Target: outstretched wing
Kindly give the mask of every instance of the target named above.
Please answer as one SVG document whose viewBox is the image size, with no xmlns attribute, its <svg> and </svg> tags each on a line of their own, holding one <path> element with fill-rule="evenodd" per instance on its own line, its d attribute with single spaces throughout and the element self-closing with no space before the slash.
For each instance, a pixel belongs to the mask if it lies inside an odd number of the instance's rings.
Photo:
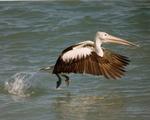
<svg viewBox="0 0 150 120">
<path fill-rule="evenodd" d="M 124 69 L 125 67 L 129 62 L 128 58 L 124 56 L 117 54 L 106 49 L 103 49 L 104 53 L 103 57 L 101 57 L 94 51 L 94 47 L 93 44 L 84 44 L 86 45 L 78 46 L 72 46 L 63 51 L 63 54 L 59 56 L 54 68 L 53 73 L 82 73 L 82 74 L 84 73 L 96 75 L 103 75 L 107 78 L 109 79 L 111 78 L 115 79 L 119 78 L 124 75 L 125 70 Z"/>
<path fill-rule="evenodd" d="M 107 79 L 111 78 L 115 79 L 120 78 L 124 75 L 125 71 L 125 66 L 127 66 L 129 64 L 130 60 L 129 61 L 128 57 L 118 54 L 106 49 L 104 49 L 104 55 L 103 57 L 99 57 L 98 59 L 99 63 L 99 65 L 102 75 L 103 75 L 107 78 L 109 78 Z"/>
</svg>

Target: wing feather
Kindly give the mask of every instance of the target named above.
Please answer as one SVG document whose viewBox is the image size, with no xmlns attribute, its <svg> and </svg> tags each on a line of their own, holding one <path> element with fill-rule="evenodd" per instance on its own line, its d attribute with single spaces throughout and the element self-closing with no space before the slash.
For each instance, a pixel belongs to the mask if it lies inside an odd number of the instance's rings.
<svg viewBox="0 0 150 120">
<path fill-rule="evenodd" d="M 116 79 L 120 78 L 124 75 L 125 71 L 125 66 L 128 65 L 129 61 L 130 60 L 126 57 L 115 53 L 106 49 L 103 49 L 104 53 L 104 56 L 102 57 L 98 56 L 96 52 L 91 49 L 91 53 L 89 55 L 89 53 L 85 55 L 85 53 L 83 56 L 76 54 L 77 57 L 72 57 L 68 62 L 67 60 L 65 61 L 62 56 L 64 55 L 62 55 L 60 56 L 57 61 L 54 68 L 53 73 L 85 73 L 95 75 L 102 75 L 106 77 L 108 79 L 113 78 L 111 79 Z"/>
</svg>

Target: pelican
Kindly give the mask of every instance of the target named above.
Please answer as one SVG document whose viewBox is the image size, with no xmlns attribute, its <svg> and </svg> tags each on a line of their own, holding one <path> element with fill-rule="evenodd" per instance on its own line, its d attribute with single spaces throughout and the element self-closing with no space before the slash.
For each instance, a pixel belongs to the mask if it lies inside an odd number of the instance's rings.
<svg viewBox="0 0 150 120">
<path fill-rule="evenodd" d="M 98 31 L 96 34 L 95 39 L 94 41 L 86 40 L 88 41 L 81 42 L 68 47 L 62 51 L 57 60 L 55 65 L 50 67 L 43 68 L 40 70 L 44 70 L 47 71 L 51 69 L 53 69 L 52 72 L 54 74 L 58 77 L 58 81 L 56 83 L 56 88 L 59 88 L 62 82 L 62 77 L 65 78 L 65 82 L 68 87 L 69 84 L 69 77 L 64 73 L 74 73 L 87 74 L 98 75 L 96 76 L 102 75 L 108 79 L 117 79 L 122 77 L 126 71 L 125 70 L 125 66 L 127 66 L 128 65 L 130 61 L 127 57 L 111 51 L 102 47 L 102 44 L 105 43 L 113 43 L 125 45 L 130 46 L 139 46 L 135 44 L 126 40 L 110 35 L 107 33 Z"/>
</svg>

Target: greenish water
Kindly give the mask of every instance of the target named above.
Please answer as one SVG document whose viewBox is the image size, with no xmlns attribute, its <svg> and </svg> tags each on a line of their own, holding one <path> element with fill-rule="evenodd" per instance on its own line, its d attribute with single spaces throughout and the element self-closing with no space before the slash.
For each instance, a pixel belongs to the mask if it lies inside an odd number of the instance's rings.
<svg viewBox="0 0 150 120">
<path fill-rule="evenodd" d="M 0 2 L 0 119 L 3 120 L 54 120 L 111 120 L 149 120 L 150 118 L 150 4 L 149 0 L 133 1 L 129 0 L 119 1 L 107 1 L 104 0 L 100 2 L 85 2 L 81 1 L 63 2 Z M 54 75 L 38 72 L 41 67 L 54 64 L 59 54 L 65 47 L 85 40 L 94 38 L 96 31 L 104 31 L 116 36 L 129 40 L 140 45 L 140 48 L 131 48 L 115 45 L 105 45 L 106 48 L 110 48 L 119 53 L 130 57 L 131 62 L 127 69 L 126 76 L 119 80 L 107 80 L 103 77 L 98 77 L 87 75 L 80 75 L 70 74 L 71 83 L 68 89 L 64 84 L 59 91 L 55 89 L 55 84 L 57 79 Z M 18 93 L 14 96 L 5 86 L 12 81 L 17 79 L 26 80 L 25 83 L 21 81 L 15 82 L 16 87 L 20 86 L 22 87 L 16 89 L 17 92 L 25 92 L 25 96 L 21 96 L 22 93 Z M 22 78 L 25 74 L 27 78 Z"/>
</svg>

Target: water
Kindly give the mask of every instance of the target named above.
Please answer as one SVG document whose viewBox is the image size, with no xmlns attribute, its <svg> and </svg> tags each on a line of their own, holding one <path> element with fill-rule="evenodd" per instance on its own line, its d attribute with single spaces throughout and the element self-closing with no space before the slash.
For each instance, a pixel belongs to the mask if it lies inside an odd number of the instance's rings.
<svg viewBox="0 0 150 120">
<path fill-rule="evenodd" d="M 150 120 L 150 64 L 150 31 L 149 27 L 150 23 L 150 4 L 149 0 L 135 1 L 128 0 L 124 1 L 104 1 L 106 0 L 98 2 L 88 1 L 54 2 L 0 2 L 0 82 L 0 120 L 18 120 L 22 119 L 29 120 L 60 120 L 58 119 L 65 120 L 92 120 L 90 119 L 100 120 L 134 120 Z M 116 81 L 112 80 L 107 80 L 103 77 L 96 77 L 88 75 L 80 75 L 70 74 L 71 83 L 68 89 L 63 82 L 61 89 L 57 90 L 55 89 L 57 77 L 51 74 L 40 72 L 37 71 L 44 66 L 54 64 L 61 50 L 63 50 L 66 46 L 89 39 L 93 39 L 96 31 L 104 31 L 109 33 L 131 41 L 135 43 L 140 44 L 141 48 L 131 48 L 115 45 L 105 45 L 106 48 L 109 48 L 123 55 L 129 56 L 131 62 L 127 69 L 126 76 L 121 79 Z"/>
</svg>

